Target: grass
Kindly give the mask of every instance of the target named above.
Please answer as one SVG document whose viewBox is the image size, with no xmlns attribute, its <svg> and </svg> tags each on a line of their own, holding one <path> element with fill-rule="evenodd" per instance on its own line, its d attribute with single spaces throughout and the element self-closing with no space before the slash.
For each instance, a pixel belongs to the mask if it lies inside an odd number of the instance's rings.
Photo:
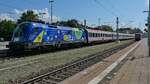
<svg viewBox="0 0 150 84">
<path fill-rule="evenodd" d="M 70 50 L 50 53 L 38 55 L 32 56 L 27 57 L 17 58 L 2 60 L 0 62 L 0 68 L 4 68 L 18 65 L 25 64 L 26 64 L 25 66 L 21 66 L 16 68 L 9 69 L 4 71 L 0 71 L 0 84 L 2 83 L 3 84 L 8 83 L 8 81 L 13 80 L 20 78 L 26 77 L 32 74 L 41 72 L 42 70 L 46 70 L 50 68 L 51 67 L 59 66 L 79 59 L 87 56 L 93 54 L 98 53 L 98 52 L 106 50 L 116 46 L 125 44 L 131 42 L 131 40 L 126 40 L 128 41 L 121 41 L 121 43 L 119 44 L 115 42 L 104 44 L 97 45 L 93 46 L 80 48 L 76 49 L 72 49 Z"/>
</svg>

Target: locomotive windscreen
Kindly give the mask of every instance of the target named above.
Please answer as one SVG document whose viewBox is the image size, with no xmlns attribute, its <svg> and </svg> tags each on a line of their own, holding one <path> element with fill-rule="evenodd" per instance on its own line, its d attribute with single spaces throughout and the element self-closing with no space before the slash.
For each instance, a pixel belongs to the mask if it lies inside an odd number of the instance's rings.
<svg viewBox="0 0 150 84">
<path fill-rule="evenodd" d="M 13 35 L 12 41 L 15 42 L 24 42 L 25 40 L 26 29 L 27 29 L 29 25 L 27 24 L 29 23 L 26 23 L 22 24 L 18 26 L 17 27 Z"/>
</svg>

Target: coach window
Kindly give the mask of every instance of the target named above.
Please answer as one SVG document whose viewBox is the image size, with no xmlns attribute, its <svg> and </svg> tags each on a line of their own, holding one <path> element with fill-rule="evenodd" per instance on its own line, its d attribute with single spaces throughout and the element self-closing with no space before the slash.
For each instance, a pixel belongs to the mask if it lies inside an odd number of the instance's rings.
<svg viewBox="0 0 150 84">
<path fill-rule="evenodd" d="M 102 37 L 104 37 L 104 34 L 102 32 Z"/>
<path fill-rule="evenodd" d="M 103 37 L 105 37 L 105 34 L 103 34 Z"/>
<path fill-rule="evenodd" d="M 104 36 L 103 32 L 102 35 L 101 33 L 102 37 Z"/>
<path fill-rule="evenodd" d="M 100 37 L 100 33 L 98 33 L 98 37 Z"/>
<path fill-rule="evenodd" d="M 89 33 L 89 37 L 92 37 L 92 33 Z"/>
<path fill-rule="evenodd" d="M 93 35 L 94 34 L 90 33 L 90 37 L 93 37 Z"/>
<path fill-rule="evenodd" d="M 89 37 L 91 37 L 91 33 L 88 33 Z"/>
<path fill-rule="evenodd" d="M 92 33 L 92 37 L 94 37 L 94 33 Z"/>
<path fill-rule="evenodd" d="M 90 37 L 92 37 L 92 33 L 88 33 L 90 34 Z"/>
<path fill-rule="evenodd" d="M 109 34 L 107 34 L 107 37 L 109 37 Z"/>
<path fill-rule="evenodd" d="M 109 37 L 109 34 L 107 34 L 107 37 Z"/>
<path fill-rule="evenodd" d="M 88 33 L 88 36 L 91 37 L 91 33 Z"/>
<path fill-rule="evenodd" d="M 90 37 L 92 37 L 92 33 L 88 33 L 90 34 Z"/>
</svg>

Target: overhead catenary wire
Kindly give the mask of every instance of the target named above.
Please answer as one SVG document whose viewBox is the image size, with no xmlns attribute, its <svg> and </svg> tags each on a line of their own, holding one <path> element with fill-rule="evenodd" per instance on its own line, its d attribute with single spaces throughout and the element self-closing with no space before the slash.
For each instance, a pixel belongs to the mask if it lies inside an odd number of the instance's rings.
<svg viewBox="0 0 150 84">
<path fill-rule="evenodd" d="M 110 0 L 107 0 L 107 1 L 107 3 L 111 8 L 114 12 L 115 11 L 120 17 L 122 15 L 115 6 L 115 4 L 114 6 Z M 105 1 L 106 1 L 106 0 L 103 0 Z"/>
<path fill-rule="evenodd" d="M 117 17 L 119 15 L 117 14 L 111 10 L 110 10 L 106 7 L 98 0 L 94 0 L 95 2 L 96 3 L 104 9 L 107 11 L 105 12 L 109 12 L 108 13 Z"/>
<path fill-rule="evenodd" d="M 113 16 L 117 17 L 119 15 L 117 14 L 111 10 L 110 10 L 106 7 L 98 0 L 94 0 L 95 2 L 96 3 L 101 7 L 104 9 L 105 9 L 106 12 Z M 112 26 L 114 26 L 115 22 L 115 20 L 113 24 Z"/>
<path fill-rule="evenodd" d="M 107 12 L 111 15 L 116 16 L 114 17 L 122 17 L 122 14 L 118 11 L 117 10 L 113 4 L 111 4 L 110 0 L 107 0 L 107 1 L 107 5 L 108 3 L 111 8 L 111 11 L 109 8 L 102 4 L 100 0 L 94 0 L 95 2 L 96 3 L 101 7 L 107 11 L 105 12 Z M 115 25 L 115 20 L 114 23 Z M 120 21 L 120 18 L 119 19 Z M 123 18 L 121 18 L 121 19 L 122 19 Z M 121 24 L 121 23 L 120 22 L 120 24 Z M 106 0 L 105 0 L 105 1 L 106 1 Z"/>
</svg>

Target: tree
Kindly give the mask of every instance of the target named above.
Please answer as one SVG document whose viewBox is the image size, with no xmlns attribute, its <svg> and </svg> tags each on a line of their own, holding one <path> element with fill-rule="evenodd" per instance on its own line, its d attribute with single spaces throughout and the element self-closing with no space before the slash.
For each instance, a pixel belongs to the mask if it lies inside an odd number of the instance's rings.
<svg viewBox="0 0 150 84">
<path fill-rule="evenodd" d="M 110 26 L 106 25 L 103 25 L 98 27 L 100 30 L 106 31 L 113 32 L 113 28 Z"/>
<path fill-rule="evenodd" d="M 17 23 L 20 23 L 26 21 L 37 21 L 38 19 L 38 15 L 33 12 L 32 10 L 28 10 L 27 12 L 24 12 L 20 18 L 21 19 L 18 19 Z"/>
<path fill-rule="evenodd" d="M 119 33 L 130 33 L 128 34 L 133 33 L 134 33 L 134 30 L 131 28 L 120 28 L 118 29 Z"/>
<path fill-rule="evenodd" d="M 137 28 L 132 29 L 134 28 L 120 28 L 119 31 L 121 33 L 127 33 L 131 34 L 138 33 L 143 33 L 141 29 Z"/>
<path fill-rule="evenodd" d="M 141 29 L 137 28 L 134 28 L 134 33 L 143 33 Z"/>
<path fill-rule="evenodd" d="M 51 24 L 53 25 L 64 26 L 72 27 L 81 28 L 84 26 L 77 21 L 79 20 L 73 19 L 69 19 L 71 20 L 63 21 L 59 21 L 55 23 Z"/>
<path fill-rule="evenodd" d="M 76 19 L 72 19 L 67 21 L 67 25 L 70 27 L 80 27 L 80 25 Z"/>
<path fill-rule="evenodd" d="M 4 20 L 0 21 L 0 37 L 3 38 L 5 39 L 3 40 L 10 40 L 12 36 L 14 30 L 16 26 L 16 23 L 12 21 L 11 21 Z"/>
<path fill-rule="evenodd" d="M 56 23 L 52 23 L 52 25 L 64 26 L 68 26 L 67 23 L 67 21 L 57 21 Z"/>
</svg>

